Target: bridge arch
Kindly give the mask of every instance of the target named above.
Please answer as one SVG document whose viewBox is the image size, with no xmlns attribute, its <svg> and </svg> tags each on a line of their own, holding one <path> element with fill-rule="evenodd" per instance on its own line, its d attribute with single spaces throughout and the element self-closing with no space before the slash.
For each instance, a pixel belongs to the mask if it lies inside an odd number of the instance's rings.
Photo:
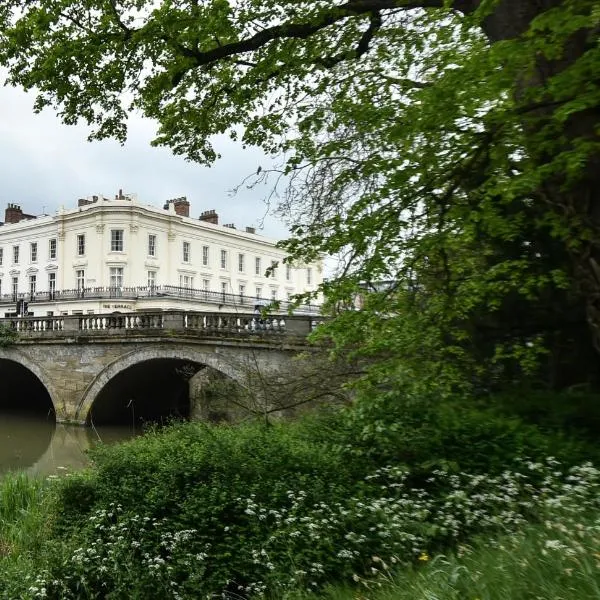
<svg viewBox="0 0 600 600">
<path fill-rule="evenodd" d="M 35 362 L 19 349 L 12 346 L 5 348 L 0 348 L 0 360 L 7 360 L 21 365 L 35 375 L 47 392 L 51 400 L 55 415 L 58 420 L 61 416 L 63 411 L 61 406 L 57 402 L 58 395 L 50 376 L 43 370 Z"/>
<path fill-rule="evenodd" d="M 75 414 L 75 421 L 82 424 L 87 423 L 91 410 L 98 397 L 107 384 L 115 377 L 129 368 L 147 361 L 159 359 L 166 359 L 183 360 L 212 368 L 224 374 L 243 386 L 245 381 L 245 374 L 241 368 L 224 360 L 224 357 L 214 352 L 204 351 L 196 346 L 179 345 L 175 347 L 170 347 L 163 345 L 149 345 L 132 351 L 117 358 L 96 375 L 83 394 L 80 401 Z"/>
</svg>

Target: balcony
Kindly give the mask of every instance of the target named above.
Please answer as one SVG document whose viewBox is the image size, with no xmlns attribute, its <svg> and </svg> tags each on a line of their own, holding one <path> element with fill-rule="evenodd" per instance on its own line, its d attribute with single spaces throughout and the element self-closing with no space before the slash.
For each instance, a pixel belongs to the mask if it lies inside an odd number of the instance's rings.
<svg viewBox="0 0 600 600">
<path fill-rule="evenodd" d="M 34 308 L 36 304 L 60 304 L 64 302 L 108 300 L 117 299 L 122 300 L 139 301 L 143 300 L 146 307 L 156 301 L 156 305 L 165 299 L 182 300 L 189 304 L 191 310 L 198 310 L 198 305 L 216 305 L 246 312 L 252 311 L 257 304 L 261 306 L 269 306 L 269 301 L 265 299 L 258 299 L 249 296 L 167 285 L 158 286 L 130 287 L 94 287 L 65 290 L 42 291 L 31 294 L 27 293 L 9 294 L 0 295 L 0 307 L 14 304 L 21 299 L 28 303 L 30 311 Z M 293 308 L 292 303 L 285 301 L 279 301 L 279 306 L 276 310 L 270 309 L 268 312 L 286 314 L 291 307 L 293 314 L 320 315 L 320 306 L 314 304 L 301 306 Z"/>
</svg>

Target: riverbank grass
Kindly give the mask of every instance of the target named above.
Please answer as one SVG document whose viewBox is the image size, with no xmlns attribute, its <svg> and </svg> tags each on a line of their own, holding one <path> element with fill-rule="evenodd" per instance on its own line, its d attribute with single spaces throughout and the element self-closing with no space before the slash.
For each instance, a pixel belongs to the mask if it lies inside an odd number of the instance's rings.
<svg viewBox="0 0 600 600">
<path fill-rule="evenodd" d="M 0 476 L 0 556 L 17 555 L 25 551 L 30 552 L 34 551 L 42 546 L 50 528 L 50 521 L 49 517 L 52 513 L 50 486 L 48 481 L 41 478 L 30 477 L 24 473 L 10 472 Z"/>
<path fill-rule="evenodd" d="M 381 576 L 378 580 L 360 579 L 355 587 L 337 586 L 327 588 L 321 596 L 327 600 L 527 600 L 535 599 L 591 600 L 600 598 L 600 512 L 577 518 L 573 514 L 557 511 L 548 513 L 545 523 L 531 524 L 518 533 L 490 539 L 481 538 L 472 545 L 460 545 L 457 552 L 434 556 L 422 555 L 419 562 L 410 568 L 395 569 L 393 564 L 379 562 Z M 308 600 L 311 596 L 300 595 L 297 600 Z"/>
</svg>

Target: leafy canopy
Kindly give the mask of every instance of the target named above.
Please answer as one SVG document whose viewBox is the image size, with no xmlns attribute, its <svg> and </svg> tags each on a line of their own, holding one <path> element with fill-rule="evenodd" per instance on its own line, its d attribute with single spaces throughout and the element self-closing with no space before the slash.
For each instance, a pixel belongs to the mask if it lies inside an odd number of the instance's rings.
<svg viewBox="0 0 600 600">
<path fill-rule="evenodd" d="M 392 292 L 371 295 L 361 313 L 346 313 L 323 333 L 335 337 L 339 347 L 377 358 L 376 380 L 417 377 L 449 386 L 521 377 L 523 371 L 549 380 L 549 370 L 539 373 L 540 362 L 571 354 L 568 384 L 588 379 L 591 347 L 586 321 L 591 322 L 590 260 L 600 230 L 582 199 L 594 184 L 587 171 L 598 155 L 596 108 L 600 100 L 598 31 L 600 12 L 593 0 L 570 0 L 523 3 L 510 0 L 310 0 L 29 0 L 5 0 L 0 9 L 0 62 L 8 67 L 9 83 L 38 91 L 36 109 L 54 105 L 65 123 L 88 122 L 93 140 L 109 137 L 125 140 L 127 115 L 134 109 L 159 123 L 155 142 L 189 159 L 208 164 L 217 158 L 210 139 L 220 132 L 284 158 L 282 170 L 290 182 L 281 207 L 295 227 L 285 246 L 294 262 L 329 254 L 343 256 L 342 274 L 323 285 L 333 307 L 351 304 L 361 283 L 387 279 L 397 282 Z"/>
</svg>

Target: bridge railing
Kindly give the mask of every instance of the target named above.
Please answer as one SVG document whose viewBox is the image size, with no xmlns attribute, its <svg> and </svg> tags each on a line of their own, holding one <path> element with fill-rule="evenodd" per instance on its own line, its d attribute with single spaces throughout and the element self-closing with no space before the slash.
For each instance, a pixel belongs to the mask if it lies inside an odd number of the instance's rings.
<svg viewBox="0 0 600 600">
<path fill-rule="evenodd" d="M 95 334 L 117 334 L 129 331 L 157 331 L 172 330 L 184 332 L 194 332 L 207 335 L 222 334 L 253 335 L 251 334 L 305 336 L 317 326 L 318 322 L 310 316 L 257 315 L 248 313 L 217 313 L 174 311 L 153 312 L 145 311 L 136 313 L 35 317 L 15 317 L 0 319 L 0 323 L 30 337 L 38 335 L 73 335 L 78 333 Z"/>
</svg>

